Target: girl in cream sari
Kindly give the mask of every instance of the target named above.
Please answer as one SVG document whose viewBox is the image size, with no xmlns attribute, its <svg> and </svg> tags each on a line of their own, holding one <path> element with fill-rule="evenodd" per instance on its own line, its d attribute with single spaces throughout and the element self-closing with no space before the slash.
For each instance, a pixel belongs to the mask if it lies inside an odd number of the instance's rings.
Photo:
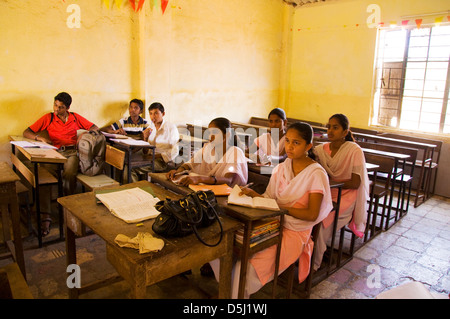
<svg viewBox="0 0 450 319">
<path fill-rule="evenodd" d="M 323 220 L 329 213 L 332 208 L 331 196 L 327 174 L 323 168 L 311 158 L 311 154 L 313 132 L 308 123 L 296 123 L 287 128 L 285 149 L 288 157 L 284 162 L 275 167 L 265 193 L 261 195 L 250 189 L 246 188 L 241 189 L 243 193 L 253 197 L 262 196 L 276 199 L 279 206 L 289 211 L 284 220 L 280 258 L 279 273 L 281 273 L 297 260 L 299 260 L 299 283 L 308 276 L 313 244 L 310 238 L 312 227 Z M 246 281 L 245 297 L 247 298 L 268 282 L 273 279 L 275 267 L 276 244 L 253 255 L 248 265 Z M 233 268 L 232 281 L 232 298 L 237 298 L 241 263 L 237 261 Z M 210 262 L 217 278 L 220 269 L 219 259 Z"/>
<path fill-rule="evenodd" d="M 369 183 L 363 151 L 354 141 L 349 126 L 349 122 L 346 116 L 342 114 L 334 114 L 329 120 L 327 127 L 328 140 L 331 142 L 320 145 L 315 148 L 315 153 L 319 162 L 326 170 L 331 180 L 335 181 L 344 182 L 341 198 L 337 230 L 348 224 L 350 229 L 359 237 L 363 237 L 365 229 L 367 216 L 367 202 L 369 195 Z M 334 213 L 328 216 L 323 222 L 319 234 L 317 242 L 317 251 L 314 263 L 314 268 L 318 269 L 322 261 L 323 254 L 326 249 L 326 243 L 332 234 L 332 225 L 334 217 Z M 337 189 L 332 190 L 333 201 L 337 201 Z"/>
<path fill-rule="evenodd" d="M 186 170 L 190 173 L 179 182 L 180 185 L 188 186 L 190 184 L 227 184 L 231 187 L 235 185 L 244 185 L 247 183 L 248 173 L 247 161 L 244 153 L 241 148 L 234 146 L 237 142 L 237 138 L 232 129 L 230 121 L 225 118 L 216 118 L 210 122 L 208 129 L 210 136 L 210 142 L 206 144 L 201 150 L 197 151 L 190 160 L 182 165 L 176 170 L 172 170 L 167 173 L 167 178 L 173 179 L 176 173 L 180 173 Z"/>
</svg>

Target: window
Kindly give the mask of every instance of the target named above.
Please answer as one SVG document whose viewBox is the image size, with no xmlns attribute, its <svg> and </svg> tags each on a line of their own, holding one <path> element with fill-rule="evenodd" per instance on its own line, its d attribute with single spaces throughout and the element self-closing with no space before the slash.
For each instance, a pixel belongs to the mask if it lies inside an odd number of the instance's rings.
<svg viewBox="0 0 450 319">
<path fill-rule="evenodd" d="M 379 43 L 376 61 L 376 84 L 374 98 L 372 124 L 403 129 L 434 133 L 450 133 L 450 113 L 449 96 L 450 74 L 449 70 L 450 48 L 450 26 L 437 26 L 411 29 L 398 29 L 380 30 L 379 37 Z"/>
</svg>

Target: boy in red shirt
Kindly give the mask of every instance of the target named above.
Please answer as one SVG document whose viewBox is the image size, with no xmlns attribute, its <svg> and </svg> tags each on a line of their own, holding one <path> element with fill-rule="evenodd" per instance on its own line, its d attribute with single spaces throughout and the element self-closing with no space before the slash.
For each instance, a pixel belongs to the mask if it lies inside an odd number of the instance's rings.
<svg viewBox="0 0 450 319">
<path fill-rule="evenodd" d="M 27 138 L 48 143 L 58 148 L 58 152 L 67 158 L 67 162 L 65 163 L 62 175 L 64 180 L 64 194 L 69 195 L 74 193 L 76 185 L 76 176 L 78 172 L 79 161 L 76 148 L 77 138 L 77 130 L 81 129 L 93 131 L 94 130 L 100 130 L 97 126 L 78 114 L 69 111 L 72 100 L 71 96 L 65 92 L 61 92 L 54 98 L 53 113 L 48 113 L 43 116 L 23 132 L 23 136 Z M 41 211 L 43 216 L 42 223 L 42 236 L 48 235 L 51 223 L 50 214 L 51 211 L 50 204 L 51 199 L 49 195 L 51 191 L 51 187 L 45 187 L 40 193 Z M 55 165 L 46 165 L 45 168 L 49 170 L 52 174 L 56 176 Z M 47 130 L 49 138 L 38 133 Z"/>
</svg>

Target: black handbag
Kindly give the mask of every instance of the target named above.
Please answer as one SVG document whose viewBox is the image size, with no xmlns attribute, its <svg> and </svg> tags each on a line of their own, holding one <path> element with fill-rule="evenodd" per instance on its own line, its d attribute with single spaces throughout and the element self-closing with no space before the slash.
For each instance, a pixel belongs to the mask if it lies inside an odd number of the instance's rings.
<svg viewBox="0 0 450 319">
<path fill-rule="evenodd" d="M 195 233 L 198 239 L 205 245 L 211 247 L 217 246 L 221 242 L 223 235 L 223 227 L 218 215 L 221 210 L 213 192 L 209 190 L 207 191 L 200 191 L 194 192 L 178 200 L 167 199 L 156 203 L 155 207 L 160 213 L 153 223 L 152 228 L 155 233 L 164 237 L 183 237 Z M 197 229 L 207 227 L 213 224 L 217 219 L 220 227 L 220 236 L 218 242 L 214 244 L 206 243 L 201 237 Z"/>
</svg>

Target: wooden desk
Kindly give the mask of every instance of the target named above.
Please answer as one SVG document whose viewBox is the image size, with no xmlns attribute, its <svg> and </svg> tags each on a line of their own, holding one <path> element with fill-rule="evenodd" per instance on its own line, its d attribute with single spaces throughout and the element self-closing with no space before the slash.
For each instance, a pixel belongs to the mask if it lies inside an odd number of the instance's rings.
<svg viewBox="0 0 450 319">
<path fill-rule="evenodd" d="M 0 198 L 2 225 L 4 236 L 4 241 L 12 256 L 18 265 L 24 278 L 26 278 L 25 264 L 21 232 L 20 227 L 20 216 L 17 196 L 16 191 L 16 182 L 21 180 L 20 179 L 6 162 L 0 162 Z M 11 241 L 10 230 L 10 224 L 8 221 L 9 212 L 11 215 L 11 220 L 14 242 Z"/>
<path fill-rule="evenodd" d="M 66 240 L 67 264 L 76 264 L 76 236 L 83 236 L 85 232 L 85 226 L 89 228 L 106 242 L 106 253 L 108 261 L 114 266 L 117 271 L 131 286 L 131 297 L 136 298 L 144 298 L 146 294 L 146 287 L 220 257 L 221 265 L 219 287 L 219 298 L 231 298 L 231 278 L 233 241 L 234 231 L 239 228 L 240 224 L 233 220 L 224 216 L 220 216 L 223 226 L 223 240 L 217 247 L 208 247 L 202 244 L 194 234 L 180 238 L 164 238 L 165 246 L 161 251 L 144 254 L 139 254 L 136 249 L 121 248 L 113 241 L 118 234 L 123 234 L 132 238 L 136 236 L 137 232 L 148 232 L 157 237 L 152 230 L 153 219 L 144 221 L 142 226 L 137 228 L 135 224 L 128 224 L 111 214 L 103 204 L 96 204 L 94 193 L 90 192 L 59 198 L 58 202 L 63 206 L 66 219 Z M 140 181 L 136 183 L 127 184 L 119 187 L 119 189 L 150 186 L 157 197 L 161 199 L 170 198 L 175 199 L 181 197 L 157 185 L 144 181 Z M 206 240 L 211 242 L 217 239 L 218 234 L 216 224 L 210 227 L 201 229 L 200 234 Z M 80 291 L 74 287 L 70 292 L 70 298 L 76 298 Z M 81 291 L 89 289 L 85 287 Z"/>
<path fill-rule="evenodd" d="M 227 215 L 232 217 L 238 220 L 244 224 L 243 244 L 241 245 L 235 242 L 235 246 L 241 259 L 241 265 L 239 287 L 238 298 L 243 298 L 244 296 L 248 260 L 250 256 L 257 252 L 276 244 L 277 246 L 273 287 L 273 297 L 275 297 L 277 283 L 282 236 L 282 227 L 284 219 L 284 215 L 288 211 L 284 209 L 276 211 L 249 208 L 241 206 L 228 204 L 228 196 L 217 196 L 217 201 Z M 251 248 L 250 243 L 251 232 L 254 222 L 262 219 L 280 217 L 280 235 L 267 240 Z M 193 191 L 187 187 L 178 186 L 166 178 L 165 173 L 153 173 L 149 175 L 153 183 L 157 183 L 166 188 L 180 194 L 187 195 Z"/>
<path fill-rule="evenodd" d="M 131 144 L 124 139 L 108 139 L 108 142 L 113 143 L 115 147 L 122 150 L 126 152 L 126 158 L 125 160 L 127 164 L 127 179 L 130 184 L 132 180 L 131 172 L 133 168 L 141 167 L 151 165 L 152 167 L 152 172 L 154 172 L 155 152 L 156 147 L 148 143 L 143 145 L 135 145 Z M 148 154 L 138 153 L 134 153 L 141 148 L 144 149 L 148 149 L 152 150 L 151 163 Z"/>
<path fill-rule="evenodd" d="M 380 135 L 376 135 L 366 134 L 354 132 L 353 134 L 356 139 L 363 141 L 373 141 L 392 145 L 396 145 L 423 150 L 420 169 L 419 178 L 415 198 L 415 202 L 414 206 L 416 207 L 426 201 L 430 196 L 430 192 L 432 161 L 435 148 L 436 149 L 437 145 L 406 140 L 403 140 L 395 138 L 384 137 Z M 422 202 L 418 203 L 420 198 L 422 198 Z"/>
<path fill-rule="evenodd" d="M 410 155 L 401 153 L 397 153 L 368 148 L 362 148 L 363 152 L 371 154 L 380 155 L 393 158 L 395 160 L 394 164 L 394 168 L 391 188 L 389 202 L 386 225 L 386 231 L 389 227 L 388 228 L 388 224 L 390 217 L 391 209 L 396 209 L 396 213 L 399 213 L 400 206 L 403 207 L 403 201 L 400 200 L 400 192 L 399 197 L 397 203 L 397 207 L 392 206 L 395 188 L 397 177 L 400 177 L 400 183 L 403 183 L 403 178 L 405 170 L 406 165 L 406 161 L 410 158 Z"/>
<path fill-rule="evenodd" d="M 24 148 L 11 144 L 12 148 L 11 161 L 16 165 L 23 164 L 16 155 L 16 150 L 20 152 L 30 161 L 34 168 L 34 172 L 25 177 L 33 188 L 33 195 L 35 200 L 37 217 L 37 232 L 39 247 L 42 247 L 41 218 L 39 193 L 40 193 L 39 187 L 40 183 L 39 172 L 39 164 L 53 164 L 57 165 L 57 171 L 58 197 L 63 196 L 62 171 L 67 158 L 62 155 L 54 149 L 32 148 Z M 60 240 L 64 240 L 63 226 L 64 222 L 62 208 L 58 205 L 59 213 L 59 226 Z M 34 141 L 20 136 L 9 136 L 10 141 L 29 141 L 33 142 Z"/>
</svg>

